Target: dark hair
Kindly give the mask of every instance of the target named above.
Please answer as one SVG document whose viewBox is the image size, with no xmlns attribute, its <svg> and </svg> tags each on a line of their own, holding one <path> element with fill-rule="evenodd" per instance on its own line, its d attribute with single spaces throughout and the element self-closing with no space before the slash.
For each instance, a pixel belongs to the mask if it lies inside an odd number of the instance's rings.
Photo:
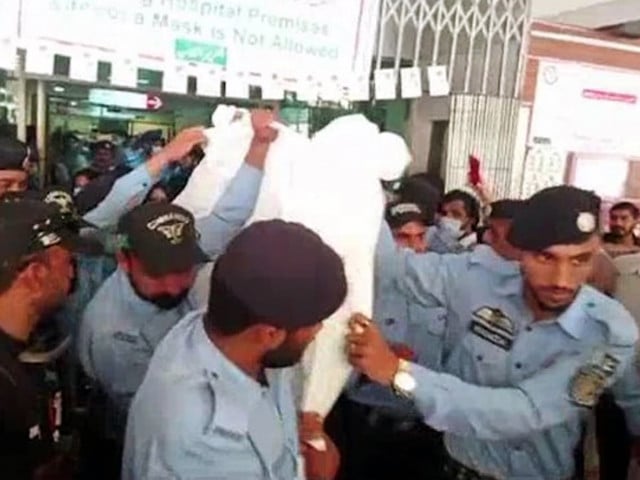
<svg viewBox="0 0 640 480">
<path fill-rule="evenodd" d="M 215 266 L 211 277 L 209 301 L 208 304 L 208 310 L 204 318 L 204 324 L 206 329 L 220 334 L 224 336 L 232 336 L 240 333 L 258 322 L 256 317 L 244 303 L 235 296 L 217 276 L 216 268 Z"/>
<path fill-rule="evenodd" d="M 637 206 L 630 202 L 625 201 L 617 203 L 611 207 L 610 212 L 618 210 L 625 210 L 629 211 L 632 215 L 634 219 L 638 219 L 640 216 L 640 210 Z"/>
<path fill-rule="evenodd" d="M 450 191 L 444 195 L 440 203 L 439 213 L 443 214 L 443 205 L 456 201 L 460 201 L 464 204 L 464 209 L 468 217 L 472 218 L 472 226 L 474 230 L 477 226 L 480 218 L 480 203 L 469 193 L 459 189 Z"/>
</svg>

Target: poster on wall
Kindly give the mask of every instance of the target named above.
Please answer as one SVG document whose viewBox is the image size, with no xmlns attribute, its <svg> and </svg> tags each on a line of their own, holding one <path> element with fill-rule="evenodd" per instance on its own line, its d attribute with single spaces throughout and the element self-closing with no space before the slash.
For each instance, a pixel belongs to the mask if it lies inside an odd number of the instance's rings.
<svg viewBox="0 0 640 480">
<path fill-rule="evenodd" d="M 0 69 L 4 69 L 13 70 L 15 67 L 17 51 L 17 40 L 19 17 L 20 0 L 0 0 Z"/>
<path fill-rule="evenodd" d="M 276 72 L 291 79 L 330 76 L 349 77 L 369 73 L 378 17 L 378 0 L 68 0 L 23 1 L 21 20 L 21 35 L 26 45 L 41 42 L 53 42 L 76 45 L 101 52 L 107 52 L 171 63 L 182 62 L 227 70 L 261 74 Z"/>
<path fill-rule="evenodd" d="M 640 122 L 640 74 L 626 71 L 615 70 L 574 63 L 540 61 L 529 139 L 529 146 L 548 146 L 562 151 L 628 155 L 640 155 L 640 137 L 637 133 L 637 126 Z"/>
</svg>

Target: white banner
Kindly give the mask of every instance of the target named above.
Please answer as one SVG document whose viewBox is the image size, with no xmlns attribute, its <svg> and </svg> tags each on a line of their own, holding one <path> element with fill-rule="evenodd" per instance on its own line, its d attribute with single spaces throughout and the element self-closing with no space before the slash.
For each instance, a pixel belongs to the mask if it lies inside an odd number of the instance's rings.
<svg viewBox="0 0 640 480">
<path fill-rule="evenodd" d="M 369 72 L 376 30 L 379 0 L 77 0 L 32 0 L 22 2 L 21 35 L 27 44 L 36 41 L 55 41 L 131 55 L 153 58 L 171 63 L 180 62 L 195 63 L 251 73 L 276 72 L 283 77 L 299 78 L 310 75 L 320 77 L 335 75 L 347 77 Z"/>
<path fill-rule="evenodd" d="M 630 155 L 640 155 L 640 137 L 637 133 L 637 126 L 640 122 L 640 75 L 633 73 L 570 63 L 540 62 L 532 120 L 528 144 L 538 146 L 549 146 L 561 151 L 591 153 Z"/>
<path fill-rule="evenodd" d="M 20 0 L 0 0 L 0 39 L 6 39 L 10 38 L 14 40 L 17 38 L 19 19 L 19 14 Z"/>
<path fill-rule="evenodd" d="M 14 70 L 17 56 L 17 38 L 19 18 L 19 6 L 20 0 L 0 0 L 0 69 Z"/>
</svg>

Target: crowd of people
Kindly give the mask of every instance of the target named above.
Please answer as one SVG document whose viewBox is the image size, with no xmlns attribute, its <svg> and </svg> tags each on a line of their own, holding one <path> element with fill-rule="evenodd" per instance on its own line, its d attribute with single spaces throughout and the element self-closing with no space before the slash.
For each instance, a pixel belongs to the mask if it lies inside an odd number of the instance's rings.
<svg viewBox="0 0 640 480">
<path fill-rule="evenodd" d="M 441 179 L 431 174 L 417 174 L 386 185 L 389 199 L 376 251 L 373 319 L 356 313 L 345 332 L 346 357 L 355 370 L 328 418 L 296 409 L 291 372 L 330 315 L 344 303 L 348 287 L 342 258 L 315 233 L 299 224 L 275 220 L 247 224 L 258 198 L 268 152 L 278 136 L 271 111 L 257 110 L 250 115 L 254 134 L 243 164 L 208 215 L 201 218 L 170 201 L 177 192 L 161 187 L 168 170 L 192 171 L 207 137 L 201 127 L 186 129 L 169 142 L 146 151 L 144 162 L 131 169 L 108 141 L 93 145 L 90 165 L 72 173 L 65 185 L 28 189 L 28 147 L 14 138 L 0 138 L 0 479 L 82 479 L 369 480 L 401 478 L 439 480 L 599 479 L 626 480 L 640 433 L 640 373 L 637 352 L 638 332 L 633 294 L 616 301 L 620 283 L 615 260 L 640 253 L 640 240 L 635 234 L 640 212 L 634 204 L 622 201 L 610 210 L 608 232 L 600 226 L 601 199 L 593 193 L 565 185 L 544 189 L 525 200 L 497 199 L 483 186 L 445 192 Z"/>
</svg>

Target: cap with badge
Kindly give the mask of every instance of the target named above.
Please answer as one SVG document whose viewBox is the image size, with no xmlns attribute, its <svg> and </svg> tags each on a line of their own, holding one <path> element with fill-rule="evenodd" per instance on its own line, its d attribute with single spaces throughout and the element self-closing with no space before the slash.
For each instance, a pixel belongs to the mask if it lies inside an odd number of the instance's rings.
<svg viewBox="0 0 640 480">
<path fill-rule="evenodd" d="M 391 229 L 397 229 L 411 222 L 419 222 L 428 225 L 433 223 L 433 218 L 429 222 L 424 212 L 418 204 L 414 203 L 399 201 L 388 203 L 386 210 L 385 217 Z"/>
<path fill-rule="evenodd" d="M 73 197 L 70 192 L 60 187 L 50 187 L 42 192 L 41 197 L 42 201 L 55 207 L 70 227 L 78 229 L 85 228 L 97 228 L 96 226 L 84 220 L 78 211 Z"/>
<path fill-rule="evenodd" d="M 399 201 L 417 204 L 423 212 L 427 225 L 433 225 L 436 213 L 440 202 L 441 196 L 440 192 L 426 180 L 419 176 L 412 176 L 402 181 L 400 186 L 397 191 Z"/>
<path fill-rule="evenodd" d="M 599 218 L 601 199 L 594 193 L 571 186 L 563 185 L 541 190 L 528 199 L 524 204 L 514 219 L 509 235 L 509 242 L 516 247 L 528 251 L 541 251 L 555 245 L 562 245 L 579 244 L 586 241 L 599 230 Z"/>
<path fill-rule="evenodd" d="M 108 140 L 100 140 L 95 142 L 92 146 L 92 150 L 94 151 L 101 150 L 108 150 L 112 151 L 115 150 L 115 144 L 112 142 Z"/>
<path fill-rule="evenodd" d="M 203 252 L 199 245 L 199 236 L 195 228 L 195 219 L 189 211 L 176 205 L 164 203 L 149 203 L 138 206 L 120 218 L 118 226 L 119 245 L 121 249 L 131 251 L 142 264 L 147 273 L 153 276 L 161 276 L 169 274 L 185 272 L 197 265 L 210 261 L 209 257 Z"/>
<path fill-rule="evenodd" d="M 24 257 L 37 253 L 53 246 L 60 245 L 74 252 L 92 254 L 96 253 L 95 248 L 95 243 L 84 239 L 68 228 L 67 224 L 55 207 L 33 199 L 24 198 L 19 201 L 0 202 L 0 267 L 0 272 L 5 272 L 19 266 L 20 262 Z"/>
<path fill-rule="evenodd" d="M 26 144 L 16 139 L 4 137 L 0 137 L 0 170 L 26 170 L 29 156 L 29 150 Z"/>
<path fill-rule="evenodd" d="M 224 291 L 227 297 L 233 298 L 255 318 L 264 320 L 280 328 L 291 330 L 316 324 L 334 313 L 343 304 L 347 290 L 347 285 L 343 262 L 336 252 L 316 234 L 302 225 L 277 220 L 255 223 L 243 230 L 229 245 L 225 252 L 217 261 L 212 276 L 209 308 L 212 315 L 211 323 L 215 323 L 217 292 Z"/>
</svg>

